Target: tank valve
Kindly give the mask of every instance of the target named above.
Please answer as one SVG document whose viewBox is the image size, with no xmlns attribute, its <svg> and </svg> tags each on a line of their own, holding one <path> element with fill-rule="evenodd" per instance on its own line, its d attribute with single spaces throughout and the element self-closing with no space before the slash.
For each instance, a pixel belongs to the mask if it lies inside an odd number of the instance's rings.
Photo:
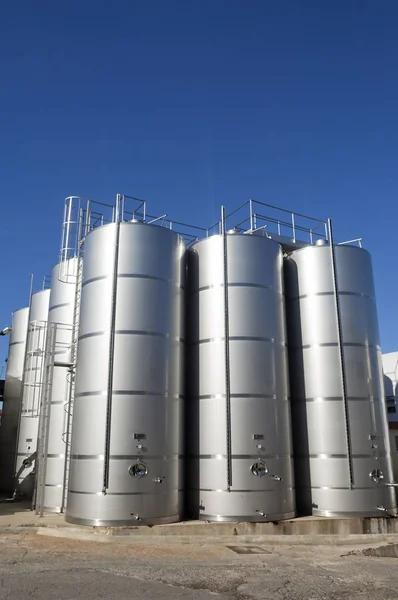
<svg viewBox="0 0 398 600">
<path fill-rule="evenodd" d="M 389 482 L 385 484 L 388 487 L 398 487 L 398 483 L 393 481 L 394 482 Z"/>
<path fill-rule="evenodd" d="M 138 514 L 132 513 L 131 514 L 132 518 L 137 521 L 141 521 L 142 519 Z"/>
<path fill-rule="evenodd" d="M 256 509 L 256 514 L 257 512 L 260 516 L 265 517 L 267 516 L 266 513 L 260 510 Z"/>
<path fill-rule="evenodd" d="M 388 509 L 381 505 L 377 506 L 377 509 L 386 514 L 386 516 L 390 517 L 391 518 L 397 518 L 398 516 L 397 514 L 391 513 L 390 513 Z"/>
<path fill-rule="evenodd" d="M 162 477 L 157 477 L 152 480 L 156 483 L 162 483 L 165 478 L 164 476 Z"/>
<path fill-rule="evenodd" d="M 283 478 L 279 476 L 275 475 L 272 475 L 271 478 L 276 481 L 283 481 Z"/>
<path fill-rule="evenodd" d="M 199 510 L 203 510 L 201 511 L 205 510 L 205 504 L 204 506 L 203 501 L 201 501 L 199 506 Z"/>
</svg>

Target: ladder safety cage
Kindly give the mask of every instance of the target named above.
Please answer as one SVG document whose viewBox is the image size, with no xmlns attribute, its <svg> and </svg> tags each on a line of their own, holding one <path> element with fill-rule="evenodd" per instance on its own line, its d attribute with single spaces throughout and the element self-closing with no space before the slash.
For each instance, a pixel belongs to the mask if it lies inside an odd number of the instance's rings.
<svg viewBox="0 0 398 600">
<path fill-rule="evenodd" d="M 76 273 L 72 272 L 69 266 L 69 259 L 80 257 L 81 253 L 81 249 L 85 236 L 91 231 L 96 228 L 109 223 L 115 222 L 116 218 L 116 208 L 114 204 L 109 204 L 78 196 L 70 196 L 65 199 L 64 212 L 61 237 L 59 280 L 68 283 L 76 283 Z"/>
<path fill-rule="evenodd" d="M 45 360 L 45 351 L 48 323 L 47 321 L 31 321 L 28 325 L 27 342 L 21 393 L 21 416 L 26 417 L 38 417 L 40 413 L 40 408 L 42 389 L 44 382 Z"/>
<path fill-rule="evenodd" d="M 67 367 L 69 372 L 67 376 L 69 393 L 67 403 L 64 408 L 65 412 L 64 430 L 62 438 L 65 444 L 65 457 L 63 481 L 63 497 L 62 501 L 61 512 L 66 508 L 69 478 L 71 441 L 72 423 L 75 392 L 76 366 L 77 362 L 78 342 L 81 296 L 83 269 L 83 260 L 80 255 L 77 260 L 77 277 L 75 293 L 74 310 L 71 337 L 71 344 L 70 363 Z"/>
<path fill-rule="evenodd" d="M 48 323 L 45 349 L 43 358 L 44 374 L 40 406 L 39 429 L 36 464 L 36 476 L 34 497 L 35 499 L 34 506 L 36 514 L 43 516 L 44 509 L 45 487 L 46 470 L 47 466 L 49 423 L 51 411 L 51 396 L 56 347 L 57 331 L 58 324 L 54 323 Z"/>
</svg>

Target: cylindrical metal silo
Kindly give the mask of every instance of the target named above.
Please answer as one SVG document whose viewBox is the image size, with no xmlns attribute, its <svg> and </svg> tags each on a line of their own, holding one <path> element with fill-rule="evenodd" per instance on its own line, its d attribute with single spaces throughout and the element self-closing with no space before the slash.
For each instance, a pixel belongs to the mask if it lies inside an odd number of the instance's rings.
<svg viewBox="0 0 398 600">
<path fill-rule="evenodd" d="M 50 288 L 34 293 L 31 297 L 24 369 L 22 385 L 21 407 L 18 436 L 18 442 L 15 473 L 17 489 L 22 494 L 28 497 L 32 497 L 34 486 L 34 470 L 37 446 L 39 417 L 44 371 L 44 358 L 46 343 L 47 324 L 50 293 Z"/>
<path fill-rule="evenodd" d="M 181 237 L 167 228 L 135 222 L 124 222 L 102 226 L 88 234 L 85 241 L 77 365 L 67 512 L 67 521 L 100 525 L 171 522 L 179 520 L 181 512 L 182 480 L 182 466 L 183 336 L 183 313 L 185 261 L 185 246 Z"/>
<path fill-rule="evenodd" d="M 18 425 L 20 413 L 22 380 L 25 356 L 29 309 L 26 307 L 13 312 L 11 326 L 12 330 L 10 335 L 6 377 L 3 397 L 2 418 L 0 430 L 0 491 L 9 493 L 13 491 L 14 477 L 14 471 L 17 443 Z"/>
<path fill-rule="evenodd" d="M 396 506 L 394 490 L 385 485 L 393 480 L 385 404 L 377 312 L 370 254 L 360 247 L 343 246 L 313 246 L 292 252 L 285 261 L 285 275 L 287 303 L 289 354 L 296 475 L 297 503 L 301 513 L 327 516 L 342 515 L 380 515 L 380 510 L 394 511 Z"/>
<path fill-rule="evenodd" d="M 72 349 L 75 308 L 78 259 L 73 258 L 56 265 L 52 271 L 52 283 L 49 306 L 48 327 L 54 354 L 53 368 L 48 370 L 52 376 L 48 401 L 49 405 L 44 408 L 47 421 L 45 428 L 47 439 L 42 446 L 45 450 L 40 458 L 39 470 L 43 470 L 43 477 L 39 477 L 39 486 L 44 489 L 38 489 L 37 498 L 41 508 L 46 511 L 63 512 L 66 505 L 66 500 L 68 472 L 68 464 L 65 459 L 70 445 L 71 397 L 72 389 L 71 385 L 73 353 Z"/>
<path fill-rule="evenodd" d="M 264 236 L 230 233 L 210 237 L 196 243 L 188 252 L 188 326 L 189 344 L 187 384 L 189 390 L 187 406 L 186 444 L 189 457 L 187 473 L 189 484 L 189 515 L 206 520 L 226 521 L 230 520 L 263 521 L 291 518 L 296 514 L 292 460 L 291 432 L 284 302 L 282 249 L 278 244 Z"/>
</svg>

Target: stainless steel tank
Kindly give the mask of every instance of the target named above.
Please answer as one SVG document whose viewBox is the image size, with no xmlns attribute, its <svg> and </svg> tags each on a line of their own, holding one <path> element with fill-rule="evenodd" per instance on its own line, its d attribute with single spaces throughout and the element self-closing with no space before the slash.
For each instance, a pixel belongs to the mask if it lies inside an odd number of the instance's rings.
<svg viewBox="0 0 398 600">
<path fill-rule="evenodd" d="M 9 493 L 13 491 L 14 477 L 14 469 L 17 445 L 18 426 L 20 411 L 21 393 L 28 324 L 29 307 L 13 311 L 11 326 L 12 330 L 10 335 L 5 384 L 3 398 L 2 417 L 0 431 L 0 491 Z"/>
<path fill-rule="evenodd" d="M 186 405 L 186 447 L 189 458 L 187 471 L 189 515 L 195 518 L 218 521 L 270 521 L 293 517 L 296 511 L 293 474 L 283 280 L 283 260 L 281 246 L 264 236 L 230 233 L 225 236 L 215 235 L 196 243 L 188 252 L 188 312 L 189 354 L 187 380 L 189 400 Z"/>
<path fill-rule="evenodd" d="M 72 348 L 73 326 L 75 307 L 78 258 L 73 258 L 56 265 L 52 271 L 52 284 L 49 305 L 49 334 L 52 338 L 51 342 L 54 352 L 54 366 L 52 372 L 52 382 L 47 415 L 47 442 L 42 464 L 38 467 L 44 471 L 44 490 L 39 490 L 44 494 L 38 493 L 38 499 L 43 505 L 43 510 L 54 512 L 63 512 L 66 505 L 68 470 L 66 459 L 67 444 L 70 444 L 70 414 L 71 406 Z"/>
<path fill-rule="evenodd" d="M 301 513 L 328 516 L 372 515 L 380 516 L 380 510 L 394 512 L 396 505 L 394 490 L 386 486 L 393 479 L 389 444 L 376 304 L 370 254 L 362 248 L 351 246 L 335 246 L 333 258 L 330 246 L 312 246 L 291 253 L 285 261 L 289 352 L 296 476 L 297 503 Z"/>
<path fill-rule="evenodd" d="M 25 359 L 22 387 L 21 409 L 19 425 L 18 440 L 15 474 L 17 488 L 20 493 L 27 497 L 32 497 L 34 486 L 34 472 L 36 456 L 40 407 L 43 382 L 48 312 L 49 306 L 50 288 L 34 293 L 31 297 Z"/>
<path fill-rule="evenodd" d="M 183 313 L 185 261 L 185 246 L 181 236 L 161 226 L 124 222 L 99 227 L 87 235 L 85 243 L 72 439 L 70 472 L 67 511 L 67 522 L 106 525 L 170 522 L 179 520 L 181 512 L 182 482 L 182 456 L 183 346 Z"/>
</svg>

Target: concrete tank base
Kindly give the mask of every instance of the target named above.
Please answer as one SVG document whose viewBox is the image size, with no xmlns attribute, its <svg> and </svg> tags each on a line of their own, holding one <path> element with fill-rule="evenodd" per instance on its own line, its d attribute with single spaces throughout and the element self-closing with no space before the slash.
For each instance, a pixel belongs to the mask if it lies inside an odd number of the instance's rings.
<svg viewBox="0 0 398 600">
<path fill-rule="evenodd" d="M 373 518 L 341 518 L 337 519 L 317 517 L 312 516 L 277 522 L 252 523 L 248 522 L 220 522 L 188 521 L 171 524 L 162 524 L 152 527 L 137 527 L 136 525 L 128 527 L 114 527 L 107 529 L 99 527 L 94 530 L 98 533 L 107 533 L 107 535 L 136 536 L 141 539 L 154 536 L 158 539 L 162 537 L 169 538 L 177 537 L 189 540 L 192 536 L 198 539 L 213 539 L 214 542 L 228 539 L 232 540 L 260 541 L 273 538 L 281 540 L 285 535 L 287 540 L 296 536 L 310 543 L 324 536 L 328 538 L 329 543 L 338 543 L 337 539 L 349 536 L 363 536 L 377 534 L 398 534 L 398 519 L 385 517 Z"/>
<path fill-rule="evenodd" d="M 351 519 L 360 518 L 379 518 L 380 512 L 386 512 L 375 509 L 376 510 L 363 512 L 362 514 L 358 514 L 358 512 L 345 512 L 325 511 L 313 510 L 313 517 L 321 517 L 338 519 L 343 518 L 353 518 Z M 396 517 L 398 512 L 396 508 L 393 508 L 387 511 L 392 518 Z"/>
</svg>

